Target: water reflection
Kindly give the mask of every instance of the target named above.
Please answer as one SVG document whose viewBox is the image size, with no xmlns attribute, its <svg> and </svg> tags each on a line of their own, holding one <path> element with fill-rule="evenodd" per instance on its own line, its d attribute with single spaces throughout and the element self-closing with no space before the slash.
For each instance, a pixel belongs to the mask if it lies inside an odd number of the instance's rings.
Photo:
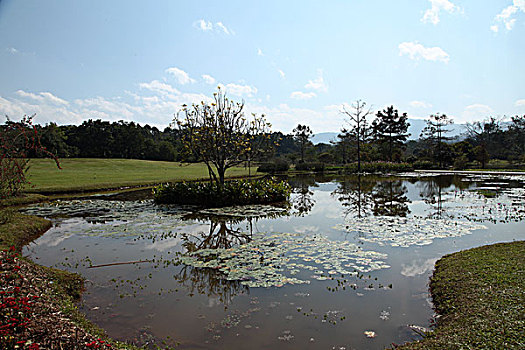
<svg viewBox="0 0 525 350">
<path fill-rule="evenodd" d="M 407 197 L 407 188 L 401 180 L 391 179 L 387 179 L 387 180 L 380 182 L 375 186 L 372 198 L 374 203 L 373 210 L 373 216 L 395 216 L 406 217 L 410 212 L 408 205 L 412 202 Z"/>
<path fill-rule="evenodd" d="M 366 216 L 370 213 L 373 207 L 373 199 L 372 192 L 377 182 L 375 178 L 368 176 L 364 177 L 360 175 L 345 177 L 342 181 L 338 183 L 338 187 L 331 194 L 335 196 L 344 208 L 345 215 L 353 215 L 359 218 Z"/>
<path fill-rule="evenodd" d="M 341 203 L 345 210 L 345 214 L 361 218 L 372 214 L 375 216 L 399 216 L 404 217 L 410 213 L 409 206 L 411 202 L 407 196 L 407 189 L 402 180 L 394 178 L 380 178 L 372 176 L 367 176 L 355 175 L 357 176 L 346 177 L 338 183 L 338 186 L 332 193 Z"/>
<path fill-rule="evenodd" d="M 315 200 L 313 198 L 314 193 L 312 189 L 318 187 L 317 183 L 313 177 L 309 176 L 297 176 L 289 179 L 289 182 L 292 188 L 294 196 L 291 201 L 291 204 L 295 211 L 295 215 L 300 216 L 304 216 L 308 214 L 312 209 L 315 204 Z"/>
</svg>

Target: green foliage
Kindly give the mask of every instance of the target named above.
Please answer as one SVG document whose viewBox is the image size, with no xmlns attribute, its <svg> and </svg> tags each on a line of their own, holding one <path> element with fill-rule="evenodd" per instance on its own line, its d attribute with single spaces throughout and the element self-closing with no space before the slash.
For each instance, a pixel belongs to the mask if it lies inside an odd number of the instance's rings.
<svg viewBox="0 0 525 350">
<path fill-rule="evenodd" d="M 454 161 L 453 167 L 457 170 L 463 170 L 467 167 L 468 159 L 465 155 L 459 155 Z"/>
<path fill-rule="evenodd" d="M 273 173 L 280 172 L 285 172 L 289 170 L 290 165 L 284 160 L 277 159 L 272 162 L 267 162 L 263 163 L 257 168 L 257 172 Z"/>
<path fill-rule="evenodd" d="M 369 162 L 361 163 L 361 172 L 373 173 L 394 172 L 400 172 L 409 171 L 413 170 L 413 166 L 408 163 L 402 163 L 386 162 L 381 161 L 377 162 Z M 359 172 L 358 163 L 353 162 L 344 166 L 345 173 L 355 173 Z"/>
<path fill-rule="evenodd" d="M 256 180 L 235 180 L 226 182 L 221 186 L 214 182 L 182 182 L 156 186 L 153 191 L 155 202 L 159 204 L 188 204 L 209 207 L 218 207 L 236 205 L 260 204 L 280 202 L 288 200 L 291 190 L 290 185 L 284 181 L 279 181 L 273 178 L 267 178 Z"/>
<path fill-rule="evenodd" d="M 424 160 L 418 160 L 413 163 L 413 168 L 416 169 L 434 169 L 434 163 L 430 161 Z"/>
<path fill-rule="evenodd" d="M 312 143 L 308 140 L 313 136 L 313 133 L 309 126 L 305 125 L 298 124 L 296 128 L 293 129 L 294 140 L 298 142 L 300 146 L 301 156 L 301 162 L 304 162 L 304 157 L 305 151 L 311 144 Z"/>
<path fill-rule="evenodd" d="M 386 159 L 391 162 L 400 159 L 404 143 L 407 139 L 409 135 L 407 131 L 410 124 L 407 121 L 407 113 L 404 113 L 400 116 L 397 109 L 391 106 L 385 109 L 385 110 L 377 112 L 376 117 L 372 124 L 372 135 L 381 150 L 382 159 Z"/>
<path fill-rule="evenodd" d="M 296 163 L 295 170 L 300 171 L 306 171 L 323 172 L 325 169 L 325 164 L 321 162 L 301 162 L 297 164 Z"/>
</svg>

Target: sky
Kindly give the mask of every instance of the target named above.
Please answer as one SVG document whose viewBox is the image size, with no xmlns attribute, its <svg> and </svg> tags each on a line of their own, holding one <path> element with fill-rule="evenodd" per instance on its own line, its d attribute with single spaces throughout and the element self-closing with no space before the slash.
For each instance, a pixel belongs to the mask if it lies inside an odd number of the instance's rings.
<svg viewBox="0 0 525 350">
<path fill-rule="evenodd" d="M 525 0 L 446 0 L 232 1 L 194 1 L 0 0 L 0 114 L 15 120 L 34 113 L 36 123 L 78 124 L 90 119 L 133 121 L 163 128 L 170 124 L 182 105 L 208 101 L 220 85 L 230 99 L 245 103 L 245 114 L 264 114 L 275 130 L 289 133 L 299 123 L 309 125 L 314 133 L 338 131 L 347 122 L 340 110 L 360 99 L 376 111 L 392 105 L 412 118 L 423 119 L 434 113 L 445 113 L 457 123 L 471 122 L 492 116 L 501 118 L 525 114 Z"/>
</svg>

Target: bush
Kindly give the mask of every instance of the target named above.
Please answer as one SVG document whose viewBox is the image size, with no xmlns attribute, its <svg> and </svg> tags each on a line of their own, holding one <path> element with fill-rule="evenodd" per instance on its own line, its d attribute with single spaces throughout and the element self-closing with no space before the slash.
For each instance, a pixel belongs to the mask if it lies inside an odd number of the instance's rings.
<svg viewBox="0 0 525 350">
<path fill-rule="evenodd" d="M 295 170 L 300 171 L 306 171 L 323 172 L 325 169 L 325 164 L 320 162 L 301 162 L 297 164 L 296 163 Z"/>
<path fill-rule="evenodd" d="M 430 161 L 420 160 L 413 162 L 413 168 L 416 169 L 433 169 L 434 167 L 433 163 Z"/>
<path fill-rule="evenodd" d="M 468 159 L 465 155 L 461 155 L 454 160 L 454 164 L 453 165 L 454 169 L 459 170 L 463 170 L 467 167 Z"/>
<path fill-rule="evenodd" d="M 186 204 L 197 205 L 207 207 L 220 207 L 234 205 L 261 204 L 280 202 L 288 200 L 291 190 L 290 185 L 284 181 L 279 181 L 273 178 L 255 180 L 240 180 L 228 181 L 221 188 L 214 183 L 193 182 L 189 183 L 184 182 L 162 185 L 158 186 L 153 189 L 154 199 L 157 204 Z"/>
<path fill-rule="evenodd" d="M 402 163 L 386 162 L 381 161 L 377 162 L 365 162 L 361 163 L 361 172 L 373 173 L 396 172 L 401 172 L 414 170 L 413 169 L 412 165 L 408 163 Z M 358 163 L 351 163 L 344 166 L 345 173 L 357 173 L 358 169 Z"/>
<path fill-rule="evenodd" d="M 278 172 L 285 172 L 289 170 L 289 164 L 284 160 L 276 160 L 272 162 L 267 162 L 263 163 L 257 168 L 257 172 L 262 172 L 273 173 L 271 174 Z"/>
</svg>

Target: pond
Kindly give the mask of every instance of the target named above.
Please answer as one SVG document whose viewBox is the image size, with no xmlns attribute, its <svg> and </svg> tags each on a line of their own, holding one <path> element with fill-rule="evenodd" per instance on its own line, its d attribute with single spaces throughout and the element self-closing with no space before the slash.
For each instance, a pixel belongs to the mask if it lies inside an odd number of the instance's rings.
<svg viewBox="0 0 525 350">
<path fill-rule="evenodd" d="M 289 206 L 258 206 L 200 210 L 190 207 L 154 205 L 149 191 L 137 191 L 60 201 L 28 207 L 23 211 L 49 218 L 55 223 L 48 232 L 25 249 L 24 253 L 38 263 L 80 273 L 88 280 L 81 306 L 82 311 L 113 338 L 149 346 L 166 344 L 183 349 L 261 349 L 265 348 L 294 349 L 379 349 L 419 338 L 418 332 L 432 326 L 433 312 L 428 290 L 428 282 L 436 260 L 445 254 L 481 245 L 525 239 L 525 177 L 461 176 L 403 174 L 399 176 L 319 177 L 307 176 L 288 179 L 294 190 Z"/>
</svg>

